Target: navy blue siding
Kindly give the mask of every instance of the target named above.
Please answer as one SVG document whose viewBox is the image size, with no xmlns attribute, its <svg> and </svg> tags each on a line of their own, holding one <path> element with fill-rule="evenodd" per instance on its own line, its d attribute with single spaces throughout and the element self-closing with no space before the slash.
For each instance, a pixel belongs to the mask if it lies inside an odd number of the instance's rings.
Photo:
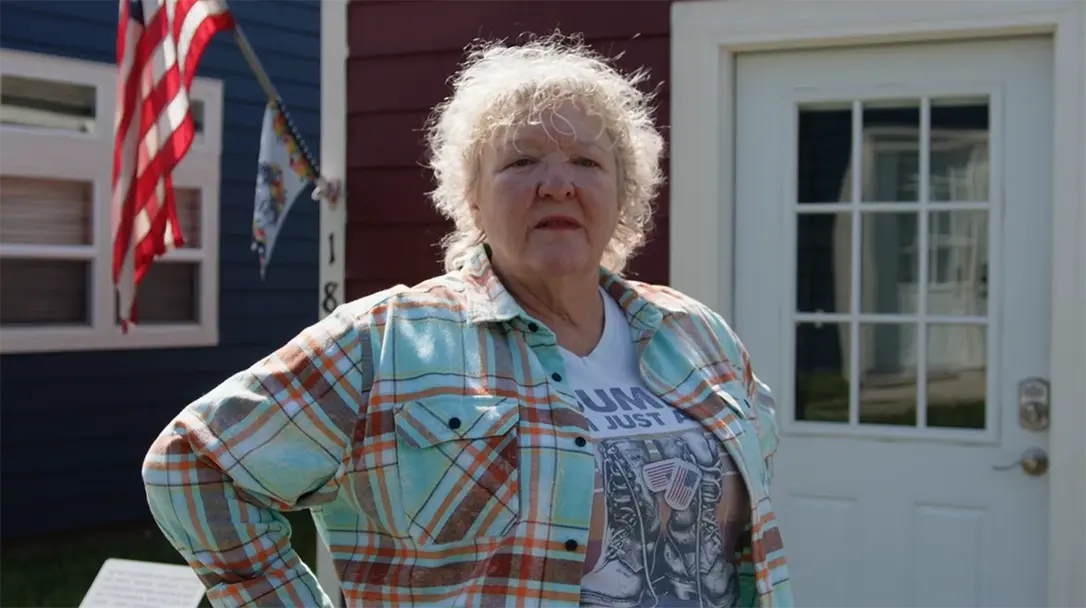
<svg viewBox="0 0 1086 608">
<path fill-rule="evenodd" d="M 5 538 L 150 519 L 139 475 L 141 459 L 156 435 L 185 404 L 278 346 L 317 318 L 318 208 L 304 199 L 294 207 L 275 251 L 266 282 L 260 282 L 256 260 L 249 244 L 258 144 L 265 98 L 229 33 L 221 33 L 208 46 L 197 75 L 224 80 L 224 122 L 220 196 L 220 345 L 212 348 L 9 355 L 0 357 L 0 477 L 3 481 L 2 533 Z M 317 0 L 233 2 L 232 9 L 289 108 L 311 151 L 319 151 L 320 59 L 320 9 Z M 72 1 L 4 0 L 0 4 L 0 46 L 114 64 L 117 5 L 116 0 L 76 0 Z"/>
</svg>

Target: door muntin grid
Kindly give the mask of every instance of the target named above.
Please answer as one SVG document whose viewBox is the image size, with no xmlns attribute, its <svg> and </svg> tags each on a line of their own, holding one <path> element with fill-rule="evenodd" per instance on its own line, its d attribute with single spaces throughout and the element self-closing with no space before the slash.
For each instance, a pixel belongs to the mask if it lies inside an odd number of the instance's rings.
<svg viewBox="0 0 1086 608">
<path fill-rule="evenodd" d="M 991 194 L 994 96 L 989 94 L 962 96 L 942 95 L 795 104 L 795 190 L 791 212 L 795 230 L 795 289 L 789 319 L 794 360 L 792 418 L 797 424 L 851 431 L 939 434 L 987 434 L 993 427 L 988 373 L 991 349 L 988 276 L 996 221 Z"/>
</svg>

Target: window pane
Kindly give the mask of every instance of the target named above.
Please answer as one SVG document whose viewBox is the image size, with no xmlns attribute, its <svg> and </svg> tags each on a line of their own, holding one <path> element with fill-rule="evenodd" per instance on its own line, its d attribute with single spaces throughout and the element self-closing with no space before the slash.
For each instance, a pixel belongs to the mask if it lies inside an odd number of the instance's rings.
<svg viewBox="0 0 1086 608">
<path fill-rule="evenodd" d="M 989 109 L 987 99 L 936 99 L 931 102 L 930 177 L 930 200 L 935 201 L 957 201 L 980 202 L 987 201 L 989 194 Z"/>
<path fill-rule="evenodd" d="M 860 329 L 860 374 L 859 421 L 863 424 L 913 426 L 917 425 L 916 326 L 909 324 L 861 324 Z"/>
<path fill-rule="evenodd" d="M 808 203 L 847 202 L 851 200 L 851 188 L 849 168 L 852 134 L 852 120 L 851 101 L 842 103 L 803 107 L 799 109 L 797 152 L 797 203 Z"/>
<path fill-rule="evenodd" d="M 95 132 L 96 103 L 95 88 L 91 86 L 10 75 L 3 75 L 0 79 L 0 123 L 7 124 L 88 133 Z"/>
<path fill-rule="evenodd" d="M 202 219 L 201 214 L 201 203 L 200 190 L 192 188 L 174 188 L 176 210 L 182 235 L 185 241 L 184 248 L 201 248 L 200 232 Z"/>
<path fill-rule="evenodd" d="M 940 325 L 929 325 L 927 347 L 927 427 L 937 427 L 985 429 L 986 380 L 987 356 L 986 327 L 981 325 Z"/>
<path fill-rule="evenodd" d="M 847 423 L 849 408 L 849 386 L 847 378 L 849 338 L 849 325 L 845 323 L 799 323 L 796 328 L 795 347 L 795 420 Z"/>
<path fill-rule="evenodd" d="M 90 262 L 79 260 L 59 260 L 4 258 L 0 260 L 0 326 L 89 325 Z"/>
<path fill-rule="evenodd" d="M 70 245 L 88 245 L 93 243 L 93 185 L 88 182 L 3 176 L 0 180 L 0 242 L 7 244 Z"/>
<path fill-rule="evenodd" d="M 205 113 L 205 105 L 202 100 L 194 99 L 190 99 L 190 114 L 192 118 L 194 129 L 194 141 L 199 142 L 203 142 L 206 118 Z"/>
<path fill-rule="evenodd" d="M 830 214 L 801 214 L 797 216 L 796 292 L 798 312 L 848 313 L 850 309 L 851 275 L 851 237 L 852 231 L 851 214 L 847 212 Z"/>
<path fill-rule="evenodd" d="M 914 213 L 895 213 L 867 212 L 862 215 L 862 236 L 861 257 L 862 263 L 860 308 L 863 313 L 903 314 L 915 312 L 917 308 L 918 288 L 918 263 L 917 246 L 918 216 Z"/>
<path fill-rule="evenodd" d="M 920 114 L 919 101 L 901 102 L 880 102 L 876 104 L 865 104 L 863 111 L 863 134 L 861 166 L 861 189 L 863 202 L 918 202 L 919 168 Z"/>
<path fill-rule="evenodd" d="M 988 291 L 987 277 L 988 267 L 988 211 L 954 211 L 932 212 L 929 221 L 929 245 L 928 314 L 971 316 L 983 316 L 987 315 Z"/>
<path fill-rule="evenodd" d="M 136 324 L 147 324 L 193 323 L 198 322 L 199 299 L 198 295 L 199 263 L 188 263 L 156 261 L 150 267 L 137 289 Z M 119 324 L 119 314 L 114 321 Z M 118 307 L 115 299 L 115 312 Z"/>
</svg>

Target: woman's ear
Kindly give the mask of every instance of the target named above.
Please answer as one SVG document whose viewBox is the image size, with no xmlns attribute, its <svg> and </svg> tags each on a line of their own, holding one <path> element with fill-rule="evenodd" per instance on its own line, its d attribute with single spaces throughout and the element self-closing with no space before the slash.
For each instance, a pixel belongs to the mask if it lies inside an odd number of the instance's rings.
<svg viewBox="0 0 1086 608">
<path fill-rule="evenodd" d="M 476 176 L 467 187 L 464 198 L 472 219 L 475 226 L 480 232 L 484 232 L 481 210 L 479 206 L 480 197 L 479 192 L 481 180 Z"/>
</svg>

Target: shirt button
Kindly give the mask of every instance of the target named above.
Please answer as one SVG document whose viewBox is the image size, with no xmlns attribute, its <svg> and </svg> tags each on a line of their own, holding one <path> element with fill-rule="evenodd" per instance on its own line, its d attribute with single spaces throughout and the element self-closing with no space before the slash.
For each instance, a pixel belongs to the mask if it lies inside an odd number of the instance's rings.
<svg viewBox="0 0 1086 608">
<path fill-rule="evenodd" d="M 448 424 L 449 428 L 455 430 L 461 427 L 461 421 L 458 417 L 454 417 L 449 420 Z"/>
<path fill-rule="evenodd" d="M 568 539 L 565 544 L 565 548 L 569 551 L 576 551 L 578 547 L 577 541 L 572 539 Z"/>
<path fill-rule="evenodd" d="M 557 382 L 561 382 L 562 380 L 562 375 L 556 372 L 551 374 L 551 376 L 553 380 Z"/>
<path fill-rule="evenodd" d="M 536 323 L 533 322 L 528 324 L 528 328 L 530 332 L 534 332 L 538 331 L 539 327 Z"/>
<path fill-rule="evenodd" d="M 575 437 L 575 444 L 579 447 L 584 447 L 587 443 L 584 437 Z"/>
</svg>

